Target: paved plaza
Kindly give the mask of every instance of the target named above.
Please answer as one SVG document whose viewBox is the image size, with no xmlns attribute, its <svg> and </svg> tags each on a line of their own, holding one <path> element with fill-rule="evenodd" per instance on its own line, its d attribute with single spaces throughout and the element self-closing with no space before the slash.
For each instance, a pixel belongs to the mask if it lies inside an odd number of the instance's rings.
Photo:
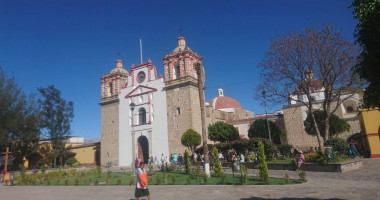
<svg viewBox="0 0 380 200">
<path fill-rule="evenodd" d="M 330 172 L 307 172 L 308 183 L 292 185 L 266 186 L 267 185 L 251 186 L 153 186 L 149 186 L 153 200 L 170 199 L 190 200 L 205 199 L 213 199 L 252 200 L 256 199 L 260 200 L 283 199 L 305 199 L 309 200 L 320 199 L 380 199 L 380 159 L 362 159 L 363 167 L 359 170 L 344 173 Z M 134 199 L 134 186 L 16 186 L 12 187 L 6 186 L 0 186 L 0 200 L 100 200 L 127 200 Z M 283 177 L 287 172 L 291 178 L 298 178 L 298 173 L 291 171 L 275 170 L 270 170 L 271 177 Z M 257 174 L 258 170 L 250 170 L 250 174 Z"/>
</svg>

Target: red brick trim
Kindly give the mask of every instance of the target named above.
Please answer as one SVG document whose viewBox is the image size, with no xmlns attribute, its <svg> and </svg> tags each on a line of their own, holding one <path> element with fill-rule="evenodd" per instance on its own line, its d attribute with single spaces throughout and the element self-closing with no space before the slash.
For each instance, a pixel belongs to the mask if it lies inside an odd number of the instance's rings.
<svg viewBox="0 0 380 200">
<path fill-rule="evenodd" d="M 371 133 L 367 134 L 362 134 L 365 136 L 369 137 L 374 136 L 378 136 L 380 134 L 378 133 Z"/>
<path fill-rule="evenodd" d="M 371 154 L 370 158 L 380 158 L 380 154 Z"/>
</svg>

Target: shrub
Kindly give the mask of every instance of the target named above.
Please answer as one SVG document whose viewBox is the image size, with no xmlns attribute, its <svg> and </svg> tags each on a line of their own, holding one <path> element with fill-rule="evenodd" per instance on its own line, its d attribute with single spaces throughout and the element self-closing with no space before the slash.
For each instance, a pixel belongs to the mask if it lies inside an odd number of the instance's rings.
<svg viewBox="0 0 380 200">
<path fill-rule="evenodd" d="M 109 183 L 109 178 L 106 178 L 105 183 L 107 186 Z"/>
<path fill-rule="evenodd" d="M 258 142 L 259 152 L 260 158 L 258 168 L 259 166 L 260 173 L 259 171 L 260 178 L 265 184 L 269 184 L 270 181 L 269 176 L 266 160 L 266 157 L 264 151 L 264 146 L 262 142 L 260 141 Z"/>
<path fill-rule="evenodd" d="M 76 176 L 76 171 L 77 173 L 76 169 L 73 169 L 69 171 L 70 176 Z"/>
<path fill-rule="evenodd" d="M 48 179 L 46 183 L 48 184 L 46 185 L 50 185 L 51 183 L 49 179 Z"/>
<path fill-rule="evenodd" d="M 76 158 L 69 158 L 68 160 L 67 158 L 66 164 L 70 166 L 74 165 L 73 164 L 78 162 Z"/>
<path fill-rule="evenodd" d="M 160 185 L 162 181 L 161 180 L 159 176 L 157 176 L 156 184 L 159 185 Z"/>
<path fill-rule="evenodd" d="M 101 176 L 102 170 L 103 169 L 99 166 L 96 167 L 96 171 L 98 174 L 99 179 Z"/>
<path fill-rule="evenodd" d="M 215 174 L 219 177 L 221 176 L 223 172 L 222 173 L 222 168 L 219 158 L 219 154 L 217 149 L 214 145 L 213 150 L 213 154 L 214 166 L 214 170 Z"/>
<path fill-rule="evenodd" d="M 60 179 L 57 179 L 55 182 L 56 185 L 59 185 L 60 183 Z"/>
<path fill-rule="evenodd" d="M 173 186 L 174 184 L 175 186 L 176 180 L 175 176 L 172 176 L 171 178 Z"/>
<path fill-rule="evenodd" d="M 335 151 L 338 155 L 342 155 L 346 153 L 347 146 L 347 142 L 344 139 L 340 138 L 332 138 L 327 141 L 326 140 L 325 146 L 332 146 L 333 151 Z"/>
<path fill-rule="evenodd" d="M 41 165 L 41 171 L 43 175 L 46 171 L 45 165 Z"/>
<path fill-rule="evenodd" d="M 88 185 L 88 180 L 86 178 L 84 181 L 84 185 Z"/>
<path fill-rule="evenodd" d="M 67 187 L 68 183 L 68 179 L 65 179 L 65 184 Z"/>
<path fill-rule="evenodd" d="M 78 178 L 75 178 L 75 185 L 78 186 L 79 185 L 79 181 Z"/>
<path fill-rule="evenodd" d="M 311 153 L 305 154 L 305 161 L 307 162 L 322 163 L 324 159 L 324 158 L 321 152 L 319 151 L 315 152 L 313 152 Z"/>
<path fill-rule="evenodd" d="M 300 179 L 298 179 L 302 182 L 306 182 L 307 181 L 306 176 L 306 172 L 304 171 L 300 171 L 299 175 Z"/>
<path fill-rule="evenodd" d="M 186 183 L 187 185 L 191 185 L 191 178 L 189 177 L 187 177 Z"/>
<path fill-rule="evenodd" d="M 246 157 L 246 162 L 253 162 L 255 160 L 256 156 L 257 155 L 249 155 L 247 156 Z"/>
<path fill-rule="evenodd" d="M 117 179 L 117 181 L 116 185 L 121 185 L 121 179 Z"/>
<path fill-rule="evenodd" d="M 223 185 L 227 184 L 226 183 L 226 175 L 224 174 L 223 173 L 220 177 L 220 183 Z"/>
<path fill-rule="evenodd" d="M 243 173 L 243 176 L 240 177 L 240 181 L 242 185 L 246 183 L 248 179 L 248 171 L 245 165 L 243 164 L 241 164 L 241 169 Z"/>
<path fill-rule="evenodd" d="M 286 172 L 284 179 L 286 184 L 289 184 L 289 176 Z"/>
<path fill-rule="evenodd" d="M 280 144 L 279 146 L 278 144 L 278 149 L 283 156 L 288 157 L 290 154 L 291 148 L 292 150 L 293 145 L 287 144 Z"/>
<path fill-rule="evenodd" d="M 99 183 L 98 179 L 96 179 L 94 183 L 94 185 L 98 185 Z"/>
</svg>

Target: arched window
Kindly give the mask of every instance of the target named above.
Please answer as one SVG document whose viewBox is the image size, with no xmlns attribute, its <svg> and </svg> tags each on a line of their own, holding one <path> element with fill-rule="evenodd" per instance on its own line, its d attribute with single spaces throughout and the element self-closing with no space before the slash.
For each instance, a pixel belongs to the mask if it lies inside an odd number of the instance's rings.
<svg viewBox="0 0 380 200">
<path fill-rule="evenodd" d="M 179 63 L 177 63 L 174 65 L 173 78 L 173 79 L 177 79 L 180 78 L 180 67 Z"/>
<path fill-rule="evenodd" d="M 354 111 L 353 107 L 352 106 L 348 106 L 347 109 L 348 114 L 349 113 Z"/>
<path fill-rule="evenodd" d="M 140 108 L 139 111 L 139 124 L 145 124 L 146 122 L 146 110 L 144 108 Z"/>
</svg>

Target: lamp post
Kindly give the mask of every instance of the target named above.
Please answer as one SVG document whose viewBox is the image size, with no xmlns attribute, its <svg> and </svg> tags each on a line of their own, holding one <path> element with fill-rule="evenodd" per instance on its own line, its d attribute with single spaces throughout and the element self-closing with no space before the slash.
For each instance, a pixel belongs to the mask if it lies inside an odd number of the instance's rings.
<svg viewBox="0 0 380 200">
<path fill-rule="evenodd" d="M 132 133 L 131 131 L 132 139 L 132 152 L 131 150 L 132 156 L 132 164 L 131 162 L 132 167 L 133 175 L 135 175 L 135 151 L 134 153 L 135 149 L 135 140 L 134 125 L 134 121 L 133 112 L 135 108 L 136 104 L 132 102 L 129 104 L 131 111 L 131 115 L 132 119 L 131 123 L 131 127 Z"/>
<path fill-rule="evenodd" d="M 266 120 L 268 131 L 269 136 L 269 140 L 272 141 L 271 138 L 270 129 L 268 121 L 267 112 L 266 97 L 266 92 L 264 89 L 262 92 L 263 99 L 264 97 L 264 101 L 266 116 Z"/>
</svg>

